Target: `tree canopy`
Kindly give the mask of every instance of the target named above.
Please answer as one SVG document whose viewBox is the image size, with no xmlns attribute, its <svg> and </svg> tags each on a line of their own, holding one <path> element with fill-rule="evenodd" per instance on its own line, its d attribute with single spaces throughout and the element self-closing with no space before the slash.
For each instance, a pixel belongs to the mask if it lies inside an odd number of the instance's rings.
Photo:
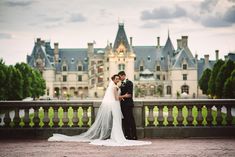
<svg viewBox="0 0 235 157">
<path fill-rule="evenodd" d="M 0 100 L 21 100 L 27 97 L 31 97 L 36 98 L 40 96 L 44 95 L 46 87 L 45 81 L 39 71 L 30 67 L 30 66 L 25 63 L 18 63 L 14 66 L 10 65 L 10 66 L 5 65 L 5 64 L 1 58 L 0 61 Z"/>
<path fill-rule="evenodd" d="M 208 94 L 208 84 L 211 74 L 211 69 L 209 69 L 207 68 L 203 73 L 203 74 L 200 80 L 199 79 L 199 84 L 200 88 L 203 92 L 203 94 Z"/>
</svg>

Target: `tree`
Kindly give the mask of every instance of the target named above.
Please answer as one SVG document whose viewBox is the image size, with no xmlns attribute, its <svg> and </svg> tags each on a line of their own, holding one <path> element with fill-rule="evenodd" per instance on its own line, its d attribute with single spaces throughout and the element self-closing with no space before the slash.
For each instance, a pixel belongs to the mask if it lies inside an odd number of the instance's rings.
<svg viewBox="0 0 235 157">
<path fill-rule="evenodd" d="M 6 95 L 7 97 L 6 92 L 5 88 L 6 90 L 6 84 L 7 78 L 6 73 L 7 75 L 7 67 L 2 59 L 0 59 L 0 100 L 6 100 Z"/>
<path fill-rule="evenodd" d="M 230 76 L 235 67 L 235 65 L 233 61 L 232 60 L 228 60 L 220 69 L 218 75 L 217 74 L 215 85 L 216 83 L 215 95 L 216 93 L 217 98 L 222 98 L 223 96 L 223 89 L 225 82 Z"/>
<path fill-rule="evenodd" d="M 23 94 L 22 92 L 23 96 L 22 97 L 24 98 L 29 97 L 33 96 L 32 95 L 31 91 L 33 90 L 32 87 L 32 68 L 28 65 L 25 63 L 18 63 L 14 66 L 21 72 L 23 80 Z"/>
<path fill-rule="evenodd" d="M 203 74 L 199 81 L 199 85 L 201 90 L 202 90 L 203 94 L 208 94 L 208 84 L 211 74 L 211 69 L 209 69 L 207 68 L 203 73 Z"/>
<path fill-rule="evenodd" d="M 12 68 L 11 72 L 12 70 L 11 87 L 12 89 L 11 90 L 12 96 L 10 100 L 22 100 L 23 98 L 23 80 L 21 72 L 19 70 L 12 66 L 9 66 Z"/>
<path fill-rule="evenodd" d="M 226 98 L 234 99 L 235 97 L 235 68 L 232 73 L 231 74 L 231 75 L 226 81 L 224 85 L 223 93 L 223 97 Z"/>
<path fill-rule="evenodd" d="M 32 73 L 32 92 L 31 90 L 32 96 L 34 99 L 39 97 L 40 96 L 44 95 L 45 93 L 46 86 L 45 81 L 42 77 L 41 73 L 37 70 L 33 70 Z"/>
<path fill-rule="evenodd" d="M 208 91 L 207 93 L 211 95 L 213 98 L 215 95 L 215 87 L 216 89 L 215 82 L 216 78 L 221 67 L 224 63 L 224 61 L 220 59 L 221 60 L 218 60 L 215 64 L 211 73 L 208 85 Z"/>
</svg>

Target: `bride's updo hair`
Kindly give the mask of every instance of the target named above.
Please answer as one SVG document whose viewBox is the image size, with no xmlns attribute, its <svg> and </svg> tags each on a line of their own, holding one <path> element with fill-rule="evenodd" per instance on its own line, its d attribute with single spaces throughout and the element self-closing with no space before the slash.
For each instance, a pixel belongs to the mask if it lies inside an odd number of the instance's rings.
<svg viewBox="0 0 235 157">
<path fill-rule="evenodd" d="M 120 75 L 116 74 L 112 76 L 111 79 L 114 80 L 116 76 L 119 77 L 119 76 Z"/>
</svg>

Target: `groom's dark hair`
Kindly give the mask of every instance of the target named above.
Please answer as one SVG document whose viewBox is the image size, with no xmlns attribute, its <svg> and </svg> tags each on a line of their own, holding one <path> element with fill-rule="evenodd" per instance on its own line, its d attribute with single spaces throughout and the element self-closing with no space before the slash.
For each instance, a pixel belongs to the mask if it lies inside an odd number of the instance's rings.
<svg viewBox="0 0 235 157">
<path fill-rule="evenodd" d="M 123 71 L 121 71 L 117 74 L 121 76 L 125 75 L 126 77 L 126 73 Z"/>
</svg>

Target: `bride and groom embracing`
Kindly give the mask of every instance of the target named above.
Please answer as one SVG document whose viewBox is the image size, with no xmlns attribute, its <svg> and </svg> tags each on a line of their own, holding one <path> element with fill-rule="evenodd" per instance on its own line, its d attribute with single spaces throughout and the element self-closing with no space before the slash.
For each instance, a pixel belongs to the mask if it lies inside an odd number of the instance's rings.
<svg viewBox="0 0 235 157">
<path fill-rule="evenodd" d="M 72 136 L 68 136 L 60 134 L 52 134 L 54 135 L 47 140 L 50 141 L 70 141 L 85 142 L 89 142 L 94 145 L 115 146 L 125 146 L 144 145 L 151 144 L 151 142 L 137 140 L 136 127 L 133 115 L 133 107 L 134 105 L 132 97 L 133 93 L 133 84 L 130 80 L 126 79 L 126 75 L 124 71 L 122 71 L 117 74 L 113 75 L 106 91 L 94 122 L 89 129 L 85 132 L 79 135 Z M 121 79 L 122 83 L 120 87 L 117 86 L 117 84 Z M 123 130 L 122 127 L 122 121 L 123 123 Z"/>
</svg>

